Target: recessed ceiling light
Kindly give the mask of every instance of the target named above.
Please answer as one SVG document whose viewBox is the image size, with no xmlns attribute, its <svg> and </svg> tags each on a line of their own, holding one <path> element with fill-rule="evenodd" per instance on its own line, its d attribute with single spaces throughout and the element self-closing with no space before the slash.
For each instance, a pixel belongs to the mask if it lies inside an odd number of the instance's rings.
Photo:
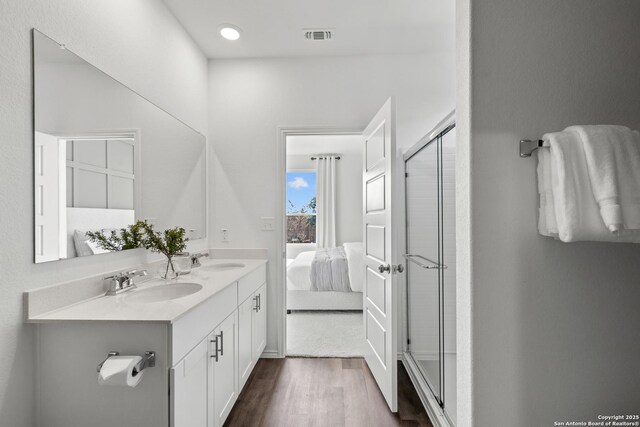
<svg viewBox="0 0 640 427">
<path fill-rule="evenodd" d="M 239 27 L 229 24 L 223 24 L 218 27 L 219 34 L 227 40 L 234 41 L 239 39 L 241 35 L 241 31 Z"/>
</svg>

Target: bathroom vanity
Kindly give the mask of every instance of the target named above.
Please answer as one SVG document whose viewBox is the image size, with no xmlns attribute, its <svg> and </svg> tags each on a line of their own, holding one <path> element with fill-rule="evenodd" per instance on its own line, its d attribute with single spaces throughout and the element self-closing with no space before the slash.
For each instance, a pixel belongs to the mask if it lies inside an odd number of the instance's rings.
<svg viewBox="0 0 640 427">
<path fill-rule="evenodd" d="M 266 345 L 266 251 L 258 256 L 248 254 L 208 261 L 176 280 L 163 281 L 157 278 L 144 282 L 137 276 L 138 287 L 115 295 L 104 295 L 108 286 L 112 294 L 124 290 L 114 283 L 130 283 L 130 273 L 110 272 L 110 287 L 102 275 L 25 292 L 26 322 L 37 324 L 37 425 L 49 427 L 159 427 L 215 427 L 223 424 Z M 92 265 L 98 271 L 105 271 L 96 256 L 104 256 L 106 265 L 126 265 L 145 261 L 139 244 L 124 243 L 103 247 L 89 235 L 123 236 L 122 230 L 143 219 L 160 230 L 180 226 L 194 249 L 206 244 L 207 205 L 207 144 L 204 136 L 44 34 L 33 29 L 34 152 L 33 176 L 34 190 L 34 263 L 50 263 L 73 259 L 76 266 Z M 131 256 L 116 258 L 121 251 L 127 251 Z M 145 363 L 139 362 L 135 356 L 145 356 Z"/>
<path fill-rule="evenodd" d="M 258 259 L 205 261 L 190 274 L 173 281 L 152 280 L 139 284 L 136 289 L 114 296 L 101 295 L 49 310 L 55 302 L 68 300 L 68 294 L 80 286 L 76 283 L 35 290 L 24 294 L 28 323 L 37 323 L 39 424 L 51 427 L 111 427 L 115 426 L 150 427 L 166 426 L 181 427 L 200 427 L 222 426 L 266 345 L 266 261 Z M 97 367 L 112 350 L 124 355 L 143 355 L 149 351 L 155 352 L 155 366 L 145 368 L 140 383 L 134 388 L 122 386 L 99 386 Z"/>
</svg>

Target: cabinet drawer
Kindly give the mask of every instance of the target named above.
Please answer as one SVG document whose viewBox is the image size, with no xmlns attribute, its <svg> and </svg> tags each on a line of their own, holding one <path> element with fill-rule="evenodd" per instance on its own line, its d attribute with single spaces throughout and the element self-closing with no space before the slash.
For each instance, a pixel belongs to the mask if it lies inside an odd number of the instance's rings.
<svg viewBox="0 0 640 427">
<path fill-rule="evenodd" d="M 237 297 L 238 293 L 237 282 L 228 286 L 202 303 L 171 325 L 172 329 L 170 346 L 171 362 L 172 367 L 178 362 L 219 324 L 232 313 L 236 310 L 238 303 Z"/>
<path fill-rule="evenodd" d="M 266 265 L 263 264 L 259 267 L 239 280 L 238 285 L 238 302 L 242 303 L 244 301 L 251 296 L 260 286 L 266 282 Z"/>
</svg>

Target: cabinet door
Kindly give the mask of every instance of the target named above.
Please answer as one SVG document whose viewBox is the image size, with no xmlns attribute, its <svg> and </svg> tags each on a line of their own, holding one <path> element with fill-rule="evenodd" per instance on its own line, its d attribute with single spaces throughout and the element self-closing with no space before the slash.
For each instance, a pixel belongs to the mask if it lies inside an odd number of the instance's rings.
<svg viewBox="0 0 640 427">
<path fill-rule="evenodd" d="M 171 401 L 171 427 L 208 427 L 209 395 L 209 365 L 208 338 L 198 344 L 183 360 L 170 370 L 172 396 Z"/>
<path fill-rule="evenodd" d="M 234 313 L 225 319 L 215 330 L 214 347 L 213 351 L 217 353 L 217 357 L 213 357 L 214 375 L 214 426 L 222 426 L 224 422 L 231 410 L 237 398 L 237 364 L 236 360 L 237 342 L 237 310 Z"/>
<path fill-rule="evenodd" d="M 267 308 L 266 285 L 265 283 L 256 291 L 257 303 L 258 305 L 257 310 L 254 310 L 254 319 L 253 324 L 254 328 L 253 355 L 255 361 L 260 357 L 266 346 L 267 322 L 267 316 L 266 318 Z"/>
<path fill-rule="evenodd" d="M 253 316 L 254 310 L 257 306 L 257 299 L 255 295 L 246 299 L 238 308 L 238 386 L 239 392 L 243 388 L 253 368 L 255 361 L 253 354 Z"/>
</svg>

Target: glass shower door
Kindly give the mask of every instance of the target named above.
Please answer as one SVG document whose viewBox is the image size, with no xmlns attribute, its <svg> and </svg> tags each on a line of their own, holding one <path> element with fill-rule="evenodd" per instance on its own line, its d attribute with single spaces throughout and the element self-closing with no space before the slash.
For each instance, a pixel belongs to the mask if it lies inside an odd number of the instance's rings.
<svg viewBox="0 0 640 427">
<path fill-rule="evenodd" d="M 448 127 L 439 135 L 406 159 L 406 198 L 407 232 L 407 295 L 408 349 L 409 355 L 451 424 L 456 424 L 456 389 L 457 363 L 456 337 L 455 222 L 456 213 L 455 198 L 455 168 L 456 134 L 455 127 Z"/>
<path fill-rule="evenodd" d="M 441 358 L 442 348 L 441 338 L 439 270 L 435 268 L 428 268 L 438 264 L 440 258 L 439 237 L 440 230 L 439 226 L 438 143 L 434 140 L 406 161 L 406 200 L 407 240 L 407 288 L 409 352 L 438 402 L 442 405 L 442 391 Z"/>
<path fill-rule="evenodd" d="M 456 141 L 456 129 L 454 128 L 440 136 L 440 187 L 441 225 L 440 262 L 448 268 L 440 270 L 440 284 L 442 296 L 442 326 L 443 390 L 443 410 L 452 423 L 456 425 L 457 401 L 456 385 L 457 377 L 456 320 L 456 236 L 455 219 L 456 215 L 455 194 L 455 163 Z"/>
</svg>

